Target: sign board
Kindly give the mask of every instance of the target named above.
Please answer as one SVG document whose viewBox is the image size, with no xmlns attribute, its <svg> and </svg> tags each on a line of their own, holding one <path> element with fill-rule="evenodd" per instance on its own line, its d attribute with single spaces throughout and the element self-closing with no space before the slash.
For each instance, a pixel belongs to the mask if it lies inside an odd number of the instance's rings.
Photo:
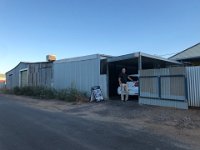
<svg viewBox="0 0 200 150">
<path fill-rule="evenodd" d="M 94 101 L 99 102 L 104 100 L 102 92 L 100 86 L 95 86 L 91 88 L 91 97 L 90 102 Z"/>
</svg>

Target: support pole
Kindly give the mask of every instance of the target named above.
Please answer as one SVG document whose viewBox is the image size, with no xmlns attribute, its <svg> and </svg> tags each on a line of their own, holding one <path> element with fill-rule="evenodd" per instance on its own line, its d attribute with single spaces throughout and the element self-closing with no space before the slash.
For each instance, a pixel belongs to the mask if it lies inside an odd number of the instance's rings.
<svg viewBox="0 0 200 150">
<path fill-rule="evenodd" d="M 141 52 L 139 52 L 139 57 L 138 57 L 138 71 L 140 70 L 142 70 L 142 56 L 141 56 Z M 140 73 L 138 72 L 138 73 Z"/>
</svg>

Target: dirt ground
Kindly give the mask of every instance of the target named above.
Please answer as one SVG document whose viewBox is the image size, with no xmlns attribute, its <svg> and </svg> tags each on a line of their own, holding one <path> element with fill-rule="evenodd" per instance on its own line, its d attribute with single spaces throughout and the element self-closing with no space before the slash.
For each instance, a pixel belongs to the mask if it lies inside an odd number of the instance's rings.
<svg viewBox="0 0 200 150">
<path fill-rule="evenodd" d="M 119 123 L 123 125 L 128 128 L 132 128 L 149 132 L 162 136 L 165 136 L 179 141 L 186 144 L 188 149 L 196 150 L 200 150 L 200 109 L 195 109 L 183 110 L 171 108 L 159 107 L 154 106 L 140 105 L 135 101 L 129 101 L 125 103 L 115 100 L 109 100 L 104 102 L 96 103 L 69 103 L 61 101 L 55 100 L 39 100 L 26 97 L 14 96 L 16 100 L 32 107 L 36 107 L 44 110 L 51 111 L 69 113 L 74 115 L 78 115 L 80 117 L 93 119 L 100 120 L 110 123 L 112 126 L 112 123 Z M 12 96 L 10 95 L 3 95 L 6 96 Z M 185 148 L 185 145 L 182 146 Z"/>
</svg>

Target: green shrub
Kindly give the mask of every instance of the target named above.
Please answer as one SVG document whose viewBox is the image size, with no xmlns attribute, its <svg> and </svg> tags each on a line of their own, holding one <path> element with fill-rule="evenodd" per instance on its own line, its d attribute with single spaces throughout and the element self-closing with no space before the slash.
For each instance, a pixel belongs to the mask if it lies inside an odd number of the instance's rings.
<svg viewBox="0 0 200 150">
<path fill-rule="evenodd" d="M 67 94 L 68 96 L 67 91 L 68 90 L 61 89 L 63 90 L 58 90 L 56 94 L 56 98 L 60 100 L 66 100 L 67 98 Z"/>
<path fill-rule="evenodd" d="M 13 88 L 13 93 L 16 95 L 21 95 L 22 93 L 21 92 L 21 88 L 17 86 Z"/>
<path fill-rule="evenodd" d="M 43 87 L 32 87 L 33 91 L 33 95 L 32 96 L 37 98 L 41 98 L 42 97 L 41 94 L 42 96 Z"/>
<path fill-rule="evenodd" d="M 70 90 L 69 88 L 68 98 L 67 96 L 67 101 L 72 102 L 76 102 L 83 101 L 81 102 L 85 101 L 88 101 L 88 99 L 84 93 L 77 90 L 78 89 L 72 88 Z"/>
<path fill-rule="evenodd" d="M 85 93 L 83 93 L 74 88 L 70 88 L 68 89 L 62 90 L 58 90 L 57 93 L 57 99 L 62 100 L 69 102 L 87 102 L 88 100 L 88 99 Z"/>
<path fill-rule="evenodd" d="M 42 99 L 56 99 L 63 100 L 69 102 L 83 102 L 88 101 L 88 99 L 85 93 L 83 93 L 74 88 L 58 90 L 52 89 L 54 88 L 40 87 L 34 87 L 27 86 L 23 87 L 16 87 L 13 89 L 13 93 L 16 95 L 22 95 L 29 96 Z"/>
<path fill-rule="evenodd" d="M 13 94 L 13 90 L 12 89 L 2 88 L 1 90 L 0 88 L 0 93 L 7 94 Z"/>
<path fill-rule="evenodd" d="M 40 89 L 40 98 L 45 99 L 52 99 L 56 98 L 56 90 L 55 90 L 51 88 L 44 88 L 46 87 Z"/>
<path fill-rule="evenodd" d="M 80 92 L 79 92 L 75 89 L 70 89 L 68 90 L 67 101 L 72 102 L 77 102 L 78 100 L 78 98 L 80 94 Z"/>
<path fill-rule="evenodd" d="M 33 88 L 32 88 L 29 86 L 24 86 L 26 87 L 22 87 L 21 90 L 21 95 L 29 96 L 33 96 Z"/>
</svg>

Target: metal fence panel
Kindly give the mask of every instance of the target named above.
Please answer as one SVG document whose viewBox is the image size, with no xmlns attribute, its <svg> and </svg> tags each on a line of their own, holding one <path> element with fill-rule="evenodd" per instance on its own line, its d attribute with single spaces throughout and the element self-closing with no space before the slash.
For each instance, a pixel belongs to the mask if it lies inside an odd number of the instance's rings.
<svg viewBox="0 0 200 150">
<path fill-rule="evenodd" d="M 163 106 L 181 108 L 187 109 L 188 108 L 187 99 L 187 92 L 186 87 L 187 87 L 185 75 L 185 68 L 183 67 L 175 67 L 173 68 L 154 69 L 144 70 L 140 70 L 139 75 L 140 73 L 139 86 L 139 103 L 144 104 L 156 105 Z"/>
<path fill-rule="evenodd" d="M 187 76 L 188 92 L 188 102 L 189 106 L 200 107 L 200 66 L 196 66 L 198 67 L 186 67 Z"/>
<path fill-rule="evenodd" d="M 157 77 L 142 77 L 144 78 L 140 78 L 139 85 L 140 83 L 140 96 L 144 97 L 159 98 L 159 94 L 158 79 Z"/>
<path fill-rule="evenodd" d="M 161 98 L 164 99 L 182 100 L 186 100 L 185 85 L 186 87 L 185 82 L 185 77 L 183 76 L 165 76 L 160 78 L 161 80 Z"/>
</svg>

